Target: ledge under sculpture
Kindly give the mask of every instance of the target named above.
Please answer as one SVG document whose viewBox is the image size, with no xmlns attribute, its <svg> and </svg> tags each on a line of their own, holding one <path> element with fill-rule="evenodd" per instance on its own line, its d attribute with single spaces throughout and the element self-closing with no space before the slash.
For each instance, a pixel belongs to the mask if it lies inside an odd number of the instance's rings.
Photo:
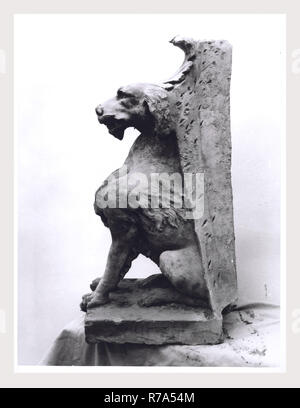
<svg viewBox="0 0 300 408">
<path fill-rule="evenodd" d="M 96 193 L 94 209 L 111 232 L 112 242 L 103 276 L 91 285 L 93 292 L 83 297 L 81 308 L 87 312 L 85 322 L 86 340 L 90 342 L 107 341 L 119 343 L 174 344 L 214 344 L 222 341 L 222 311 L 237 299 L 231 174 L 230 95 L 231 60 L 231 46 L 225 41 L 195 41 L 191 39 L 177 37 L 170 41 L 184 51 L 185 59 L 178 72 L 170 79 L 160 84 L 132 84 L 119 89 L 116 96 L 96 108 L 99 123 L 107 126 L 110 134 L 122 141 L 125 129 L 132 126 L 138 129 L 141 133 L 132 146 L 123 166 L 108 177 Z M 159 266 L 161 273 L 145 279 L 123 279 L 130 268 L 132 261 L 140 254 L 145 255 Z"/>
</svg>

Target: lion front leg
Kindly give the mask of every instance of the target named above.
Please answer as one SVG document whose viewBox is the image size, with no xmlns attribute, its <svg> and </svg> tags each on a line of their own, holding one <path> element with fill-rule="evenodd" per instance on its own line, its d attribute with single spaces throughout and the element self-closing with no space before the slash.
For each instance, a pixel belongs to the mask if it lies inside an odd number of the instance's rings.
<svg viewBox="0 0 300 408">
<path fill-rule="evenodd" d="M 123 271 L 127 261 L 130 254 L 130 247 L 127 242 L 117 240 L 113 240 L 110 249 L 106 266 L 105 271 L 96 288 L 92 295 L 91 299 L 88 304 L 88 307 L 95 307 L 107 303 L 109 300 L 109 293 L 116 288 L 120 280 L 123 276 Z"/>
</svg>

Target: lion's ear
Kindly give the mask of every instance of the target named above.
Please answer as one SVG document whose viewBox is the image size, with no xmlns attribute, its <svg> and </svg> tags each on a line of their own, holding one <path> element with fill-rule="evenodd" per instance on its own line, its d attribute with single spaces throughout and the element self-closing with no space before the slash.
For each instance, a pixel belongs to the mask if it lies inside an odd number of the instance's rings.
<svg viewBox="0 0 300 408">
<path fill-rule="evenodd" d="M 145 108 L 146 112 L 148 111 L 151 115 L 155 115 L 156 111 L 156 108 L 157 104 L 153 99 L 148 97 L 149 96 L 145 96 L 144 103 L 143 101 L 143 105 Z"/>
<path fill-rule="evenodd" d="M 154 111 L 153 105 L 149 99 L 150 98 L 145 97 L 145 98 L 143 102 L 143 106 L 145 110 L 146 114 L 154 115 L 153 114 L 153 109 Z"/>
<path fill-rule="evenodd" d="M 147 109 L 154 120 L 154 131 L 157 135 L 162 136 L 170 133 L 170 130 L 172 126 L 171 122 L 171 118 L 169 106 L 169 102 L 166 93 L 157 93 L 155 92 L 145 96 L 144 105 L 146 109 Z"/>
</svg>

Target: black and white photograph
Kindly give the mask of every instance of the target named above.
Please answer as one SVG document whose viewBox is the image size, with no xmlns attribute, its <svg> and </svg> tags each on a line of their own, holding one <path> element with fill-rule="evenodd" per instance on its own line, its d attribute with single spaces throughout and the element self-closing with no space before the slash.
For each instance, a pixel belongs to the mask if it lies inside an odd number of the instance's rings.
<svg viewBox="0 0 300 408">
<path fill-rule="evenodd" d="M 16 364 L 22 369 L 58 367 L 119 367 L 163 367 L 187 369 L 249 370 L 279 372 L 285 367 L 285 279 L 282 204 L 286 117 L 286 20 L 283 14 L 18 14 L 14 16 L 14 146 L 15 232 Z"/>
</svg>

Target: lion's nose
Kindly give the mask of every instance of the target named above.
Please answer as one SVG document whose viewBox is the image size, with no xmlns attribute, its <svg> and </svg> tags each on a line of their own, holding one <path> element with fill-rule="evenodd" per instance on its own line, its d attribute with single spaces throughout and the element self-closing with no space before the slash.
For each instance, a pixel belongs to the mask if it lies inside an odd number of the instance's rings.
<svg viewBox="0 0 300 408">
<path fill-rule="evenodd" d="M 97 106 L 95 110 L 96 110 L 96 114 L 99 116 L 102 116 L 103 114 L 103 109 L 100 104 L 99 106 Z"/>
</svg>

